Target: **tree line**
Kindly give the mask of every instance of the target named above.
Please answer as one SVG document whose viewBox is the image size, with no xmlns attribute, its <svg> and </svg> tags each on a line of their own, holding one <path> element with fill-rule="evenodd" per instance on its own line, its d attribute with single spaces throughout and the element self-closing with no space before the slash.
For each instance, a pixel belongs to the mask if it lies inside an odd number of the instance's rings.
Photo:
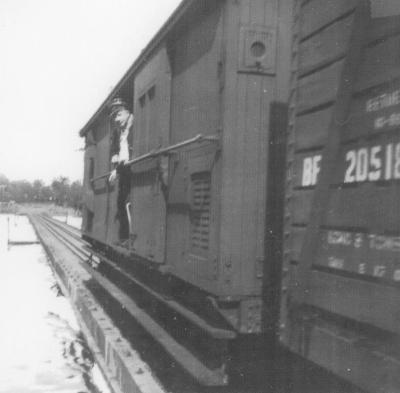
<svg viewBox="0 0 400 393">
<path fill-rule="evenodd" d="M 4 175 L 0 173 L 0 202 L 8 202 L 13 201 L 17 203 L 45 203 L 52 202 L 58 205 L 69 206 L 77 209 L 81 209 L 83 191 L 82 184 L 80 181 L 71 182 L 67 177 L 61 176 L 53 180 L 50 185 L 46 185 L 42 180 L 36 180 L 32 182 L 25 180 L 10 180 Z"/>
</svg>

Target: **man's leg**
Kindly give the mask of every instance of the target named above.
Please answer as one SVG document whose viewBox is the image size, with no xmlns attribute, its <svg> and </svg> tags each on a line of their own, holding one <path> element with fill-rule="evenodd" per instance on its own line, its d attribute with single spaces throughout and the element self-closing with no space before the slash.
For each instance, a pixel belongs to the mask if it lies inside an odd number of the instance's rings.
<svg viewBox="0 0 400 393">
<path fill-rule="evenodd" d="M 120 223 L 119 230 L 119 234 L 120 240 L 125 240 L 129 238 L 130 229 L 128 217 L 126 209 L 126 205 L 129 201 L 130 193 L 130 181 L 131 175 L 130 168 L 123 167 L 120 171 L 119 179 L 118 202 L 118 214 Z"/>
</svg>

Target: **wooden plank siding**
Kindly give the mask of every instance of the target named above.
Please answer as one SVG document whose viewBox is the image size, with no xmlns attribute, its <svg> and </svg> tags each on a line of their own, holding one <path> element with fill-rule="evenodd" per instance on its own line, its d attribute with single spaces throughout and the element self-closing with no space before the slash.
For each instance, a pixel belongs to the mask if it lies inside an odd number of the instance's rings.
<svg viewBox="0 0 400 393">
<path fill-rule="evenodd" d="M 390 80 L 395 79 L 400 77 L 400 59 L 398 55 L 398 50 L 400 43 L 400 34 L 395 35 L 379 41 L 365 51 L 363 61 L 358 75 L 358 82 L 356 86 L 356 91 L 361 91 L 384 83 Z M 385 61 L 381 61 L 384 57 Z"/>
<path fill-rule="evenodd" d="M 298 86 L 298 108 L 297 110 L 299 114 L 309 111 L 321 105 L 328 104 L 333 101 L 336 97 L 339 76 L 340 76 L 343 64 L 342 59 L 318 71 L 299 79 Z"/>
<path fill-rule="evenodd" d="M 321 0 L 312 0 L 307 2 L 303 5 L 301 13 L 300 32 L 301 38 L 304 39 L 308 37 L 312 34 L 316 34 L 321 29 L 331 24 L 335 20 L 352 11 L 356 4 L 356 0 L 329 0 L 325 1 Z"/>
<path fill-rule="evenodd" d="M 167 216 L 167 264 L 170 271 L 177 276 L 205 290 L 215 293 L 216 289 L 218 234 L 219 221 L 218 217 L 220 172 L 218 155 L 215 144 L 208 146 L 195 145 L 179 151 L 170 161 L 170 183 Z M 223 26 L 222 19 L 223 2 L 199 2 L 196 20 L 186 20 L 178 31 L 168 43 L 168 51 L 171 57 L 172 76 L 171 87 L 171 118 L 170 141 L 172 145 L 200 134 L 207 135 L 216 135 L 220 126 L 220 86 L 219 63 L 221 56 Z M 207 172 L 210 183 L 211 196 L 210 203 L 203 200 L 205 211 L 203 215 L 209 217 L 208 225 L 196 229 L 196 208 L 193 200 L 196 175 Z M 194 234 L 200 231 L 204 232 L 204 238 L 209 240 L 203 244 L 201 250 Z"/>
<path fill-rule="evenodd" d="M 299 71 L 300 75 L 308 73 L 313 69 L 320 68 L 325 65 L 336 60 L 344 55 L 346 50 L 346 43 L 348 40 L 350 35 L 353 22 L 353 14 L 347 15 L 347 13 L 343 19 L 339 19 L 337 23 L 332 24 L 322 30 L 320 34 L 314 35 L 308 39 L 303 41 L 300 46 L 299 65 Z"/>
<path fill-rule="evenodd" d="M 221 295 L 242 296 L 260 295 L 262 283 L 262 265 L 264 261 L 264 243 L 267 167 L 268 128 L 270 103 L 279 96 L 287 100 L 287 83 L 288 69 L 282 68 L 286 78 L 286 86 L 282 75 L 278 71 L 281 85 L 277 86 L 276 71 L 270 75 L 259 73 L 238 71 L 238 60 L 242 55 L 239 44 L 240 36 L 248 26 L 265 26 L 277 32 L 279 45 L 282 41 L 282 48 L 288 48 L 287 32 L 277 30 L 277 17 L 288 18 L 292 4 L 275 1 L 246 1 L 228 2 L 225 18 L 226 33 L 226 76 L 223 113 L 223 159 L 222 178 L 220 258 L 221 268 L 220 285 Z M 289 52 L 280 51 L 276 61 L 277 71 Z M 238 25 L 241 29 L 238 35 Z"/>
<path fill-rule="evenodd" d="M 324 145 L 327 135 L 327 131 L 331 117 L 332 112 L 332 108 L 330 105 L 329 107 L 318 111 L 309 113 L 299 117 L 297 119 L 295 138 L 295 147 L 296 151 L 309 150 L 317 147 L 321 147 Z"/>
<path fill-rule="evenodd" d="M 170 51 L 172 55 L 171 65 L 172 69 L 171 102 L 171 145 L 199 134 L 215 134 L 219 124 L 219 96 L 218 89 L 219 85 L 217 67 L 220 55 L 222 26 L 221 21 L 221 7 L 216 2 L 212 2 L 200 10 L 196 23 L 187 26 L 170 44 Z"/>
<path fill-rule="evenodd" d="M 387 287 L 377 284 L 344 277 L 335 277 L 333 274 L 314 271 L 312 281 L 312 291 L 316 295 L 312 297 L 312 305 L 324 308 L 330 312 L 354 319 L 359 322 L 371 325 L 392 332 L 399 333 L 400 314 L 398 311 L 398 305 L 400 301 L 400 294 L 398 288 Z"/>
<path fill-rule="evenodd" d="M 134 80 L 135 101 L 134 106 L 135 119 L 133 144 L 135 148 L 133 150 L 133 158 L 147 153 L 152 150 L 169 144 L 170 98 L 171 71 L 166 47 L 163 45 L 149 58 L 144 66 L 138 70 Z M 154 87 L 154 107 L 150 107 L 150 122 L 145 128 L 141 123 L 142 112 L 140 101 Z"/>
</svg>

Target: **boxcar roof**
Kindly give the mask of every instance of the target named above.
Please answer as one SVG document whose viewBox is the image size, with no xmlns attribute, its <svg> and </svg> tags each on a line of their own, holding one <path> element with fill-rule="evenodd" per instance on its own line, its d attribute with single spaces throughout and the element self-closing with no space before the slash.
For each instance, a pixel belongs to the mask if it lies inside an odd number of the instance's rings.
<svg viewBox="0 0 400 393">
<path fill-rule="evenodd" d="M 139 56 L 106 98 L 97 110 L 88 121 L 79 133 L 81 137 L 85 136 L 91 126 L 98 116 L 107 105 L 109 102 L 123 86 L 132 74 L 146 61 L 148 57 L 158 46 L 162 41 L 172 30 L 181 19 L 196 2 L 196 0 L 182 0 L 177 8 L 143 50 Z"/>
</svg>

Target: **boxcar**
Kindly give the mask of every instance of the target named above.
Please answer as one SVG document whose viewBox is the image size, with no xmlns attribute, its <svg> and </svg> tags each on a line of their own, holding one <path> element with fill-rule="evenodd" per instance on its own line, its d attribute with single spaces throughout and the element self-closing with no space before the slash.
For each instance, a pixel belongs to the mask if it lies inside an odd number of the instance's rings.
<svg viewBox="0 0 400 393">
<path fill-rule="evenodd" d="M 185 305 L 215 322 L 215 312 L 237 334 L 267 334 L 290 351 L 367 391 L 400 391 L 398 284 L 400 280 L 399 252 L 400 248 L 399 206 L 400 146 L 398 131 L 400 124 L 400 7 L 391 1 L 344 0 L 185 0 L 157 34 L 80 133 L 85 137 L 85 207 L 83 236 L 100 249 L 118 253 L 164 277 L 172 297 L 185 298 Z M 131 143 L 130 243 L 122 248 L 118 236 L 117 203 L 118 185 L 109 184 L 107 175 L 110 171 L 110 140 L 112 132 L 108 105 L 115 96 L 127 101 L 135 118 Z"/>
<path fill-rule="evenodd" d="M 398 179 L 399 137 L 399 80 L 400 8 L 390 10 L 371 2 L 341 1 L 327 2 L 313 0 L 296 3 L 292 55 L 292 76 L 286 164 L 287 169 L 283 237 L 283 262 L 281 288 L 280 340 L 293 351 L 368 391 L 394 392 L 400 389 L 398 332 L 399 229 Z"/>
<path fill-rule="evenodd" d="M 258 0 L 254 1 L 185 1 L 139 58 L 112 94 L 128 102 L 135 116 L 131 159 L 201 136 L 198 142 L 177 149 L 169 155 L 159 156 L 131 165 L 132 177 L 131 207 L 133 243 L 129 251 L 148 263 L 204 292 L 226 305 L 219 310 L 236 330 L 244 333 L 261 331 L 261 295 L 263 279 L 266 194 L 270 112 L 272 103 L 287 102 L 289 62 L 289 31 L 291 2 Z M 118 246 L 116 211 L 116 186 L 110 187 L 104 174 L 110 171 L 110 135 L 112 126 L 109 121 L 107 104 L 111 96 L 82 130 L 81 135 L 86 135 L 85 178 L 87 205 L 83 230 L 85 235 L 100 245 Z M 160 177 L 160 167 L 167 173 L 167 179 Z M 163 179 L 167 186 L 167 192 L 163 192 Z"/>
</svg>

